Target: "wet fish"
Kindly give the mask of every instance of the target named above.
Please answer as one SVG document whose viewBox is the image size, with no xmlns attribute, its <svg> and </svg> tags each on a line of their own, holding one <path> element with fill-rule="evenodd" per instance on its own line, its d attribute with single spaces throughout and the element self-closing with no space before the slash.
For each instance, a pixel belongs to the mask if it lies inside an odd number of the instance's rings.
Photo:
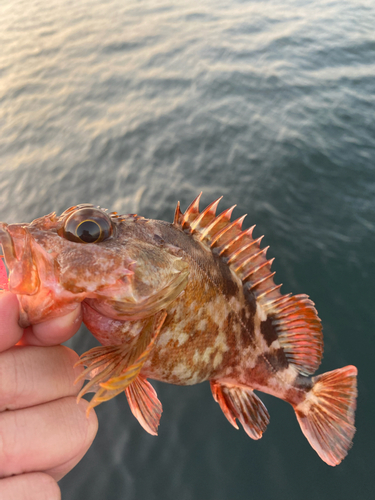
<svg viewBox="0 0 375 500">
<path fill-rule="evenodd" d="M 0 290 L 8 290 L 8 278 L 6 268 L 4 264 L 2 259 L 0 259 Z"/>
<path fill-rule="evenodd" d="M 83 321 L 102 345 L 82 355 L 79 362 L 86 367 L 80 378 L 89 379 L 78 398 L 89 392 L 95 392 L 89 409 L 125 391 L 132 412 L 147 432 L 156 435 L 163 408 L 148 378 L 183 386 L 210 381 L 213 396 L 230 423 L 238 429 L 238 421 L 251 438 L 260 439 L 269 422 L 269 413 L 255 391 L 261 391 L 285 400 L 293 406 L 302 431 L 318 455 L 328 464 L 334 466 L 342 461 L 352 444 L 357 391 L 356 386 L 357 369 L 351 365 L 312 377 L 321 363 L 323 348 L 322 326 L 313 302 L 305 295 L 280 294 L 280 285 L 275 285 L 271 268 L 273 260 L 266 257 L 267 249 L 260 246 L 262 238 L 253 239 L 253 227 L 242 231 L 244 216 L 231 222 L 232 207 L 216 215 L 219 198 L 200 212 L 199 195 L 183 213 L 177 204 L 173 223 L 148 219 L 133 214 L 119 215 L 87 204 L 71 207 L 58 217 L 53 212 L 28 224 L 0 224 L 0 238 L 9 272 L 9 289 L 18 296 L 20 307 L 20 325 L 24 327 L 67 313 L 82 302 Z"/>
</svg>

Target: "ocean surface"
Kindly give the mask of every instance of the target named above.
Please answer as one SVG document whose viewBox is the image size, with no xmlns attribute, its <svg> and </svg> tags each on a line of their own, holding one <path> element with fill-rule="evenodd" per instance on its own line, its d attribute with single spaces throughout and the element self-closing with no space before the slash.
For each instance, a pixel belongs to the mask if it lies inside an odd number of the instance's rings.
<svg viewBox="0 0 375 500">
<path fill-rule="evenodd" d="M 283 283 L 282 292 L 307 293 L 315 302 L 324 326 L 325 354 L 319 373 L 353 363 L 360 370 L 356 436 L 352 450 L 341 465 L 333 469 L 322 462 L 303 437 L 291 406 L 270 396 L 261 396 L 272 418 L 263 439 L 255 441 L 231 427 L 212 398 L 208 382 L 190 388 L 154 383 L 164 408 L 158 437 L 149 436 L 134 419 L 122 394 L 97 409 L 100 430 L 92 447 L 77 467 L 60 482 L 64 500 L 275 500 L 335 500 L 373 500 L 375 487 L 374 429 L 375 221 L 375 4 L 373 0 L 168 1 L 104 0 L 1 0 L 0 5 L 0 221 L 21 222 L 86 201 L 120 212 L 171 221 L 178 199 L 183 209 L 203 190 L 202 207 L 223 194 L 222 209 L 236 203 L 235 218 L 247 212 L 246 227 L 257 223 L 256 236 L 264 235 L 269 257 L 275 257 L 276 283 Z M 97 344 L 84 327 L 68 344 L 80 353 Z"/>
</svg>

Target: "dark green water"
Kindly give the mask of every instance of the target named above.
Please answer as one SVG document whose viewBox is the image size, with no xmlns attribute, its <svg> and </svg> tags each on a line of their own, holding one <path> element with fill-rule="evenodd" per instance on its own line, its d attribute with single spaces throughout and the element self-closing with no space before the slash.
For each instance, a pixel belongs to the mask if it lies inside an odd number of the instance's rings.
<svg viewBox="0 0 375 500">
<path fill-rule="evenodd" d="M 374 398 L 373 377 L 375 305 L 375 5 L 373 0 L 311 1 L 306 0 L 173 2 L 124 0 L 41 1 L 3 0 L 0 4 L 0 219 L 9 222 L 27 221 L 55 210 L 59 212 L 76 203 L 89 202 L 122 212 L 171 221 L 177 200 L 185 207 L 203 189 L 203 205 L 223 194 L 222 209 L 237 202 L 236 217 L 248 212 L 247 225 L 257 224 L 256 235 L 265 234 L 264 245 L 271 245 L 268 255 L 275 258 L 276 283 L 284 283 L 282 292 L 308 293 L 316 304 L 324 326 L 325 356 L 319 373 L 353 363 L 359 368 L 358 429 L 351 452 L 341 465 L 333 469 L 322 462 L 303 437 L 291 407 L 281 401 L 262 395 L 272 420 L 262 440 L 255 442 L 229 425 L 211 395 L 208 383 L 187 388 L 154 383 L 164 407 L 158 438 L 147 435 L 132 416 L 122 395 L 98 408 L 100 427 L 95 443 L 79 465 L 60 482 L 64 500 L 140 500 L 274 500 L 374 499 Z M 84 328 L 70 343 L 80 354 L 95 344 Z"/>
</svg>

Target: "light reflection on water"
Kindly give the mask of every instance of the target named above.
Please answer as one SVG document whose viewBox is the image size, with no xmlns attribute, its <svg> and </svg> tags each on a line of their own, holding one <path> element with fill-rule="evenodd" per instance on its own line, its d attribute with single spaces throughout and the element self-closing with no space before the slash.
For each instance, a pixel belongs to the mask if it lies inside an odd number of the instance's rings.
<svg viewBox="0 0 375 500">
<path fill-rule="evenodd" d="M 372 430 L 371 352 L 374 319 L 372 267 L 374 263 L 375 57 L 375 8 L 372 1 L 208 1 L 195 5 L 190 2 L 97 0 L 44 2 L 12 0 L 0 4 L 0 184 L 1 220 L 19 222 L 86 201 L 125 213 L 131 212 L 171 221 L 178 198 L 184 208 L 203 189 L 203 205 L 224 193 L 223 207 L 238 203 L 234 216 L 249 213 L 247 225 L 258 224 L 256 235 L 264 234 L 270 257 L 276 256 L 277 283 L 284 282 L 283 292 L 308 293 L 315 301 L 323 321 L 326 344 L 322 370 L 328 370 L 350 363 L 359 365 L 360 389 L 357 433 L 352 451 L 341 466 L 332 470 L 320 462 L 303 438 L 291 409 L 282 402 L 262 396 L 272 419 L 264 438 L 256 443 L 230 428 L 210 394 L 208 384 L 183 389 L 155 383 L 164 407 L 159 438 L 147 436 L 130 414 L 123 396 L 98 408 L 100 432 L 87 457 L 61 482 L 63 497 L 71 500 L 84 498 L 211 499 L 246 498 L 331 499 L 372 498 L 371 480 L 374 462 L 370 441 Z M 81 353 L 92 345 L 92 337 L 85 330 L 70 343 Z"/>
</svg>

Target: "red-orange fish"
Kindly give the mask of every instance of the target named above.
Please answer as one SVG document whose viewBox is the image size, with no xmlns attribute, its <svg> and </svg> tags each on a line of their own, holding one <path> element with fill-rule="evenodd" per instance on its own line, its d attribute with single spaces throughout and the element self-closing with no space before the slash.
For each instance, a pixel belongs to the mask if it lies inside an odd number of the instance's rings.
<svg viewBox="0 0 375 500">
<path fill-rule="evenodd" d="M 8 290 L 8 278 L 5 266 L 2 259 L 0 257 L 0 290 Z"/>
<path fill-rule="evenodd" d="M 305 295 L 280 295 L 280 285 L 274 285 L 271 261 L 266 258 L 267 248 L 260 249 L 261 238 L 252 239 L 253 227 L 242 232 L 243 217 L 231 222 L 232 207 L 215 216 L 220 198 L 199 212 L 199 195 L 183 214 L 177 206 L 173 223 L 147 219 L 133 215 L 120 216 L 90 205 L 78 205 L 67 210 L 59 218 L 53 213 L 35 220 L 29 224 L 0 224 L 0 238 L 9 272 L 9 289 L 17 294 L 21 308 L 20 325 L 24 327 L 64 314 L 82 302 L 84 322 L 102 345 L 84 354 L 79 362 L 87 367 L 80 377 L 90 379 L 78 397 L 94 390 L 91 408 L 125 391 L 132 412 L 146 431 L 156 435 L 162 410 L 161 404 L 148 378 L 179 385 L 190 385 L 209 380 L 214 397 L 229 421 L 237 429 L 237 419 L 251 438 L 260 439 L 269 421 L 268 411 L 253 390 L 271 394 L 288 402 L 293 406 L 302 430 L 313 448 L 326 463 L 333 466 L 340 463 L 351 446 L 354 433 L 354 414 L 356 403 L 356 367 L 350 366 L 312 377 L 321 362 L 323 347 L 321 323 L 313 302 Z"/>
</svg>

